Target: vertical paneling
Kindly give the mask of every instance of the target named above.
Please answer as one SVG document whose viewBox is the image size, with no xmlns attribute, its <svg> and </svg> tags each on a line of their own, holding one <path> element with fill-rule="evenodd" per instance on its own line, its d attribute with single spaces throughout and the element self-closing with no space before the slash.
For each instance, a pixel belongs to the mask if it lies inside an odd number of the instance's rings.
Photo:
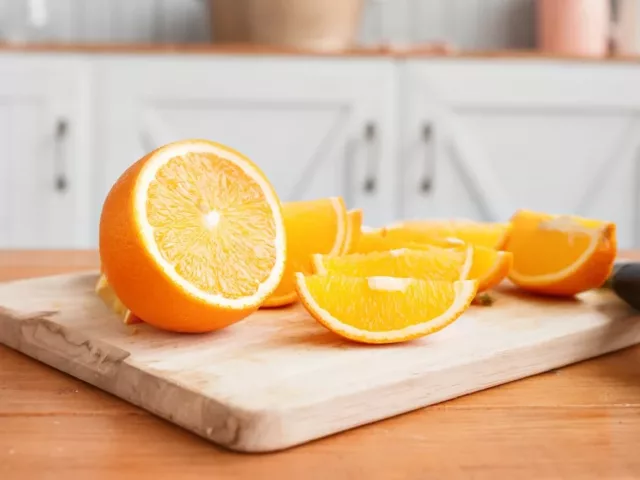
<svg viewBox="0 0 640 480">
<path fill-rule="evenodd" d="M 450 28 L 448 21 L 449 17 L 448 12 L 451 4 L 440 0 L 411 0 L 407 25 L 409 31 L 410 39 L 415 42 L 421 42 L 444 41 L 449 39 L 447 33 Z"/>
<path fill-rule="evenodd" d="M 11 151 L 11 136 L 9 133 L 11 130 L 11 122 L 9 116 L 11 105 L 8 97 L 4 96 L 0 98 L 0 147 L 4 153 L 0 158 L 0 245 L 5 245 L 8 243 L 9 227 L 9 213 L 11 209 L 10 200 L 10 184 L 9 179 L 12 178 L 12 165 L 16 163 L 11 161 L 12 156 L 8 155 Z"/>
<path fill-rule="evenodd" d="M 482 15 L 478 16 L 477 21 L 480 25 L 480 30 L 482 34 L 478 35 L 478 43 L 476 48 L 482 50 L 495 50 L 510 44 L 510 32 L 517 26 L 511 26 L 510 19 L 508 15 L 510 5 L 515 0 L 484 0 L 487 5 Z"/>
<path fill-rule="evenodd" d="M 196 43 L 208 41 L 209 22 L 208 21 L 208 11 L 205 2 L 197 0 L 156 0 L 156 8 L 159 16 L 158 20 L 159 24 L 161 40 L 166 43 Z"/>
<path fill-rule="evenodd" d="M 117 8 L 122 2 L 110 0 L 73 0 L 73 8 L 71 12 L 72 18 L 72 22 L 75 33 L 72 40 L 76 41 L 80 40 L 92 43 L 108 42 L 113 38 L 122 38 L 122 32 L 120 28 L 122 17 L 116 18 Z"/>
<path fill-rule="evenodd" d="M 35 30 L 27 25 L 27 0 L 0 0 L 0 37 L 4 39 L 49 41 L 193 43 L 208 42 L 210 38 L 210 26 L 207 0 L 45 0 L 49 13 L 49 22 L 45 29 Z M 391 43 L 446 41 L 461 49 L 529 48 L 534 46 L 535 0 L 363 0 L 365 4 L 358 40 L 362 45 L 374 45 L 380 42 Z"/>
<path fill-rule="evenodd" d="M 156 9 L 156 0 L 136 0 L 132 1 L 114 0 L 108 0 L 112 5 L 112 18 L 116 20 L 113 30 L 114 37 L 119 41 L 127 43 L 149 43 L 156 39 L 155 21 Z"/>
<path fill-rule="evenodd" d="M 68 42 L 75 41 L 77 37 L 75 18 L 75 13 L 78 8 L 78 2 L 75 0 L 55 0 L 54 2 L 50 1 L 46 2 L 48 22 L 41 31 L 39 40 L 54 40 L 58 42 Z M 85 0 L 86 3 L 93 3 L 94 0 Z"/>
</svg>

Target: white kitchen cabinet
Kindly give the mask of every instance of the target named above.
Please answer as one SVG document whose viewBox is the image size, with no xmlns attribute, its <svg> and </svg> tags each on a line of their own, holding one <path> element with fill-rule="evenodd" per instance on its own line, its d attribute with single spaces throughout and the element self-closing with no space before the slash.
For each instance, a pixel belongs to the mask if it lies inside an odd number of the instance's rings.
<svg viewBox="0 0 640 480">
<path fill-rule="evenodd" d="M 5 54 L 0 57 L 0 177 L 0 248 L 85 248 L 89 242 L 88 218 L 89 212 L 88 168 L 91 160 L 88 154 L 88 137 L 86 109 L 88 105 L 87 86 L 82 64 L 74 60 Z"/>
<path fill-rule="evenodd" d="M 518 207 L 610 219 L 617 223 L 620 247 L 640 246 L 639 163 L 640 159 L 640 69 L 637 65 L 620 63 L 602 64 L 509 59 L 505 60 L 446 60 L 410 61 L 403 65 L 401 87 L 403 94 L 401 123 L 402 194 L 400 212 L 402 218 L 423 217 L 462 217 L 493 221 L 505 221 Z"/>
<path fill-rule="evenodd" d="M 94 74 L 96 103 L 95 133 L 97 161 L 95 210 L 99 209 L 111 185 L 129 165 L 151 150 L 169 142 L 189 138 L 206 138 L 231 146 L 248 156 L 262 168 L 284 201 L 342 195 L 350 208 L 361 207 L 365 210 L 365 223 L 377 226 L 393 219 L 395 176 L 395 93 L 396 72 L 393 62 L 382 59 L 335 59 L 325 58 L 192 56 L 146 57 L 127 56 L 97 60 Z"/>
</svg>

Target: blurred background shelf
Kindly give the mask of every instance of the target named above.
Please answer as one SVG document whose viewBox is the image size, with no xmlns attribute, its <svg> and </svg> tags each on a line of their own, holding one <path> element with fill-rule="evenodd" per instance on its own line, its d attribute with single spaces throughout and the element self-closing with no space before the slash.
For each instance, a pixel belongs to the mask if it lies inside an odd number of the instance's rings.
<svg viewBox="0 0 640 480">
<path fill-rule="evenodd" d="M 208 43 L 214 36 L 208 2 L 204 0 L 55 0 L 47 3 L 47 25 L 40 29 L 25 30 L 29 0 L 0 0 L 0 37 L 69 43 Z M 358 45 L 369 46 L 390 42 L 402 44 L 445 42 L 455 45 L 462 50 L 526 49 L 535 47 L 535 0 L 365 0 L 357 34 Z"/>
<path fill-rule="evenodd" d="M 0 0 L 0 131 L 0 248 L 96 248 L 100 208 L 110 186 L 129 165 L 159 145 L 188 137 L 204 137 L 230 145 L 248 155 L 264 169 L 284 201 L 341 194 L 351 208 L 364 208 L 366 225 L 375 226 L 409 217 L 464 217 L 488 221 L 505 221 L 518 207 L 599 217 L 618 222 L 620 248 L 640 247 L 640 57 L 635 55 L 593 57 L 536 51 L 534 0 L 391 0 L 366 3 L 357 40 L 350 48 L 326 51 L 266 45 L 212 43 L 208 5 L 200 0 L 57 0 L 47 2 L 46 19 L 31 11 L 29 22 L 45 27 L 19 32 L 27 11 L 41 0 Z"/>
</svg>

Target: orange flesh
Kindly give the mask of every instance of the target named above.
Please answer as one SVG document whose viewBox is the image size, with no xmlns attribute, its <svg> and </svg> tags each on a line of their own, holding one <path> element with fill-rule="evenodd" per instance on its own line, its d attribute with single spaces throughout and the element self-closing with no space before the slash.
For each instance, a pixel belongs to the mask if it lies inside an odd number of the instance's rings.
<svg viewBox="0 0 640 480">
<path fill-rule="evenodd" d="M 603 242 L 607 241 L 603 228 L 604 224 L 587 220 L 583 222 L 576 218 L 566 217 L 555 219 L 550 216 L 531 217 L 523 215 L 514 218 L 513 236 L 508 243 L 508 249 L 514 253 L 514 269 L 521 274 L 535 276 L 558 272 L 575 263 L 587 249 L 592 242 L 594 236 L 602 236 Z"/>
<path fill-rule="evenodd" d="M 510 272 L 513 262 L 513 256 L 511 252 L 498 251 L 483 247 L 475 247 L 473 261 L 468 278 L 478 280 L 478 291 L 481 292 L 492 288 L 500 283 Z"/>
<path fill-rule="evenodd" d="M 399 236 L 387 236 L 385 230 L 379 230 L 379 231 L 363 233 L 361 234 L 358 242 L 350 253 L 366 253 L 384 251 L 403 248 L 418 249 L 428 248 L 434 245 L 442 247 L 452 247 L 456 244 L 445 239 L 432 237 L 426 238 L 422 238 L 422 242 L 409 239 L 404 239 Z"/>
<path fill-rule="evenodd" d="M 384 234 L 390 238 L 396 238 L 419 242 L 427 242 L 431 240 L 452 237 L 474 245 L 500 249 L 503 245 L 509 230 L 509 224 L 500 223 L 432 221 L 411 221 L 402 223 L 400 226 L 388 228 Z"/>
<path fill-rule="evenodd" d="M 147 221 L 152 228 L 155 242 L 164 260 L 173 266 L 177 274 L 204 292 L 235 298 L 253 295 L 270 274 L 276 262 L 276 250 L 275 246 L 276 228 L 272 211 L 259 185 L 239 167 L 210 153 L 197 153 L 173 158 L 161 167 L 149 185 L 146 204 Z M 216 266 L 224 265 L 224 271 L 218 271 Z"/>
<path fill-rule="evenodd" d="M 315 253 L 328 254 L 338 253 L 342 250 L 346 235 L 346 210 L 341 199 L 337 203 L 328 198 L 319 200 L 288 202 L 283 205 L 283 214 L 287 239 L 287 259 L 284 274 L 280 283 L 271 297 L 265 302 L 265 306 L 281 306 L 292 302 L 296 299 L 294 274 L 297 272 L 312 273 L 311 255 Z M 340 222 L 342 222 L 343 233 L 339 236 Z"/>
<path fill-rule="evenodd" d="M 466 259 L 467 251 L 463 249 L 447 249 L 435 246 L 424 245 L 421 250 L 402 249 L 384 252 L 374 252 L 366 254 L 355 254 L 339 257 L 322 257 L 322 265 L 329 273 L 353 276 L 384 276 L 455 281 L 461 279 L 461 270 Z"/>
<path fill-rule="evenodd" d="M 343 323 L 365 331 L 381 332 L 398 330 L 442 315 L 455 300 L 456 294 L 453 282 L 425 280 L 415 280 L 402 291 L 381 291 L 372 289 L 367 278 L 358 278 L 338 275 L 334 276 L 325 276 L 313 275 L 305 278 L 307 289 L 318 305 Z"/>
</svg>

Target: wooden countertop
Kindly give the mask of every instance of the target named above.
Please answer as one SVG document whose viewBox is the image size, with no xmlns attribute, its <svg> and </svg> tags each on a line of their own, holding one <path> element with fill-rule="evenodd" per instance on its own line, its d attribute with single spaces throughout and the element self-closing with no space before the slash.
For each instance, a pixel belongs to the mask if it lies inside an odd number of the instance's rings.
<svg viewBox="0 0 640 480">
<path fill-rule="evenodd" d="M 445 44 L 406 45 L 361 47 L 346 50 L 325 52 L 276 47 L 265 45 L 239 44 L 215 44 L 211 43 L 187 44 L 97 43 L 93 44 L 57 43 L 31 43 L 17 44 L 0 42 L 0 52 L 29 53 L 67 53 L 90 54 L 138 54 L 233 55 L 311 56 L 318 57 L 342 57 L 346 58 L 363 57 L 419 58 L 480 59 L 518 59 L 618 63 L 633 63 L 640 62 L 640 56 L 623 56 L 591 57 L 553 54 L 532 50 L 463 51 L 459 51 Z"/>
<path fill-rule="evenodd" d="M 380 479 L 469 478 L 561 478 L 628 479 L 640 477 L 638 442 L 640 435 L 640 347 L 636 347 L 393 418 L 275 454 L 249 455 L 228 452 L 117 398 L 0 345 L 0 479 L 65 478 L 117 479 L 264 478 L 297 479 L 355 478 Z M 0 250 L 0 281 L 71 271 L 96 269 L 99 262 L 95 251 L 30 252 Z M 640 252 L 623 252 L 624 256 L 640 258 Z"/>
</svg>

